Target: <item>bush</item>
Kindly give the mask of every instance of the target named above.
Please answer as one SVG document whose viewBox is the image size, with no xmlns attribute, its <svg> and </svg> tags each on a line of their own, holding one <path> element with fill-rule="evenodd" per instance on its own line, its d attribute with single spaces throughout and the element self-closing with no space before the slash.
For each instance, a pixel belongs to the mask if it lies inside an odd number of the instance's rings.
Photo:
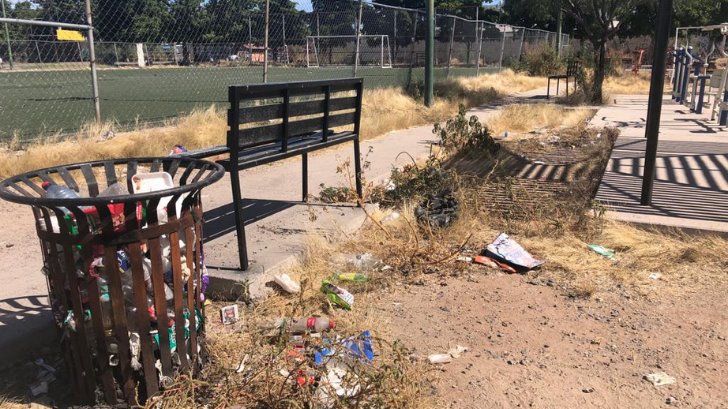
<svg viewBox="0 0 728 409">
<path fill-rule="evenodd" d="M 546 76 L 554 74 L 564 70 L 565 66 L 563 61 L 558 55 L 555 49 L 546 45 L 545 47 L 532 48 L 526 49 L 522 58 L 515 68 L 520 71 L 524 71 L 533 76 Z"/>
<path fill-rule="evenodd" d="M 433 128 L 433 134 L 439 136 L 441 146 L 448 152 L 456 152 L 466 149 L 473 149 L 494 152 L 500 147 L 492 137 L 488 128 L 480 123 L 478 117 L 474 115 L 467 119 L 465 106 L 460 103 L 458 115 L 455 118 L 447 120 L 444 126 L 437 122 Z"/>
</svg>

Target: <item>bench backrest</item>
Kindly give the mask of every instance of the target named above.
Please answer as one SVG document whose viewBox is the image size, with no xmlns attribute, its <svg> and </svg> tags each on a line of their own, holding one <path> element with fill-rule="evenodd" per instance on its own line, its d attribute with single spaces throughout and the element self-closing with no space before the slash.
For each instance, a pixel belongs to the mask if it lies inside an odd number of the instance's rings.
<svg viewBox="0 0 728 409">
<path fill-rule="evenodd" d="M 322 142 L 326 142 L 329 135 L 334 128 L 353 127 L 353 133 L 359 134 L 363 85 L 363 78 L 350 79 L 230 86 L 229 91 L 230 108 L 228 112 L 228 126 L 227 144 L 234 158 L 240 150 L 267 144 L 279 144 L 282 152 L 287 151 L 289 139 L 320 132 Z"/>
<path fill-rule="evenodd" d="M 578 60 L 572 60 L 567 63 L 567 70 L 566 75 L 569 77 L 576 77 L 578 74 L 580 64 Z"/>
</svg>

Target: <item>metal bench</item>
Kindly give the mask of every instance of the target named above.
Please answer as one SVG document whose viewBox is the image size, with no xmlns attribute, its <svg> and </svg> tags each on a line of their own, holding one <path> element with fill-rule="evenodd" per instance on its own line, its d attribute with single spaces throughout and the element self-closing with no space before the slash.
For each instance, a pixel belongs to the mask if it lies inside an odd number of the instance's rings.
<svg viewBox="0 0 728 409">
<path fill-rule="evenodd" d="M 574 87 L 576 90 L 577 80 L 577 75 L 579 74 L 580 64 L 578 60 L 572 60 L 567 63 L 567 69 L 565 74 L 561 74 L 553 75 L 548 76 L 547 93 L 547 99 L 550 99 L 550 87 L 551 81 L 555 79 L 557 81 L 556 92 L 557 97 L 559 93 L 560 80 L 565 79 L 566 81 L 566 95 L 568 98 L 569 92 L 569 80 L 574 78 Z"/>
<path fill-rule="evenodd" d="M 724 117 L 728 116 L 728 68 L 714 71 L 710 79 L 709 90 L 705 93 L 708 98 L 707 103 L 711 107 L 711 103 L 710 99 L 712 98 L 711 116 L 711 120 L 715 120 L 717 116 L 721 125 L 725 125 L 728 120 Z"/>
<path fill-rule="evenodd" d="M 362 198 L 361 168 L 359 140 L 363 84 L 363 78 L 233 86 L 229 87 L 229 99 L 227 147 L 230 159 L 219 161 L 230 174 L 241 270 L 247 270 L 249 266 L 243 216 L 241 206 L 241 196 L 239 171 L 296 156 L 302 157 L 302 200 L 306 202 L 308 194 L 308 153 L 313 151 L 348 142 L 353 142 L 354 148 L 355 183 L 358 197 Z"/>
</svg>

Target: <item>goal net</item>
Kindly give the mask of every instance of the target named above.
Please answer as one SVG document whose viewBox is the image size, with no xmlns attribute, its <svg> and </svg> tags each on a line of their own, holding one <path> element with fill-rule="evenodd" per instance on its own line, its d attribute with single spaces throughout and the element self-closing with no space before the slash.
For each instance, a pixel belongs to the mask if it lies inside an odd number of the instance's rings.
<svg viewBox="0 0 728 409">
<path fill-rule="evenodd" d="M 392 62 L 389 35 L 363 35 L 358 36 L 358 46 L 357 46 L 357 35 L 328 36 L 320 35 L 308 36 L 306 40 L 306 62 L 308 67 L 313 68 L 324 66 L 352 66 L 356 64 L 363 66 L 375 66 L 383 68 L 392 68 Z"/>
</svg>

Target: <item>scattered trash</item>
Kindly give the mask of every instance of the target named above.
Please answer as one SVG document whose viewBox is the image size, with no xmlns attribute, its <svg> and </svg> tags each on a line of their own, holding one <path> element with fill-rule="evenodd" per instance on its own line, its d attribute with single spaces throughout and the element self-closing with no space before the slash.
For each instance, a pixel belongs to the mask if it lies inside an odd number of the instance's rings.
<svg viewBox="0 0 728 409">
<path fill-rule="evenodd" d="M 169 153 L 169 156 L 175 155 L 179 155 L 185 153 L 189 152 L 188 151 L 184 146 L 180 144 L 176 144 Z"/>
<path fill-rule="evenodd" d="M 553 135 L 547 138 L 547 142 L 552 144 L 556 144 L 560 142 L 560 137 L 556 135 Z"/>
<path fill-rule="evenodd" d="M 389 265 L 385 265 L 379 269 L 381 270 L 379 271 L 388 271 L 393 269 L 393 267 Z"/>
<path fill-rule="evenodd" d="M 474 263 L 488 266 L 490 267 L 497 268 L 500 266 L 495 261 L 489 257 L 483 256 L 476 256 L 473 260 Z"/>
<path fill-rule="evenodd" d="M 239 320 L 239 313 L 238 306 L 235 304 L 231 305 L 225 306 L 221 308 L 221 320 L 222 324 L 226 325 L 234 323 Z"/>
<path fill-rule="evenodd" d="M 358 272 L 374 270 L 378 268 L 383 264 L 381 260 L 369 253 L 365 253 L 359 254 L 342 255 L 336 261 L 347 266 Z"/>
<path fill-rule="evenodd" d="M 428 356 L 428 359 L 431 364 L 441 364 L 448 363 L 452 362 L 452 357 L 448 354 L 432 354 Z"/>
<path fill-rule="evenodd" d="M 468 348 L 463 346 L 458 345 L 452 348 L 445 354 L 432 354 L 428 356 L 428 359 L 431 364 L 439 364 L 450 363 L 454 359 L 458 359 L 462 354 L 468 350 Z"/>
<path fill-rule="evenodd" d="M 249 354 L 246 354 L 243 358 L 238 367 L 236 370 L 236 373 L 240 374 L 241 373 L 245 370 L 246 363 L 249 358 Z"/>
<path fill-rule="evenodd" d="M 313 316 L 307 318 L 292 320 L 288 330 L 293 334 L 313 332 L 318 333 L 337 328 L 335 321 L 331 320 L 326 317 L 317 317 Z"/>
<path fill-rule="evenodd" d="M 392 222 L 400 218 L 400 213 L 393 211 L 388 215 L 381 220 L 380 223 L 383 224 L 387 224 Z"/>
<path fill-rule="evenodd" d="M 516 270 L 529 270 L 538 268 L 544 264 L 544 261 L 536 259 L 519 244 L 505 233 L 501 233 L 492 243 L 488 245 L 484 255 L 493 258 L 502 268 L 501 264 L 506 264 L 512 267 Z"/>
<path fill-rule="evenodd" d="M 358 336 L 345 339 L 342 343 L 352 357 L 360 359 L 364 359 L 369 362 L 374 361 L 374 355 L 372 341 L 371 331 L 365 330 Z"/>
<path fill-rule="evenodd" d="M 508 137 L 508 131 L 505 131 L 504 134 L 504 139 L 507 139 Z"/>
<path fill-rule="evenodd" d="M 672 384 L 676 382 L 676 380 L 674 377 L 670 376 L 664 372 L 656 372 L 658 373 L 645 374 L 643 378 L 650 382 L 655 386 L 659 386 Z"/>
<path fill-rule="evenodd" d="M 324 280 L 322 284 L 321 290 L 333 304 L 337 305 L 342 308 L 346 310 L 351 310 L 354 302 L 354 296 L 346 290 L 333 284 L 326 280 Z"/>
<path fill-rule="evenodd" d="M 360 273 L 340 273 L 336 276 L 339 280 L 343 281 L 364 282 L 368 281 L 368 277 L 364 274 Z"/>
<path fill-rule="evenodd" d="M 459 358 L 461 354 L 467 351 L 468 351 L 468 347 L 458 345 L 455 347 L 451 348 L 448 352 L 449 355 L 455 359 Z"/>
<path fill-rule="evenodd" d="M 606 248 L 600 245 L 594 244 L 590 244 L 589 243 L 588 248 L 594 252 L 607 258 L 611 260 L 615 258 L 615 251 L 611 249 Z"/>
<path fill-rule="evenodd" d="M 46 362 L 42 359 L 44 358 L 39 358 L 34 361 L 34 362 L 36 365 L 41 367 L 45 369 L 46 371 L 54 373 L 56 372 L 56 369 L 53 367 L 45 363 Z"/>
<path fill-rule="evenodd" d="M 457 259 L 457 261 L 465 262 L 470 263 L 474 261 L 475 260 L 471 257 L 467 256 L 458 256 Z"/>
<path fill-rule="evenodd" d="M 537 160 L 532 162 L 535 164 L 542 165 L 546 165 L 546 162 L 545 162 L 541 160 Z"/>
<path fill-rule="evenodd" d="M 670 396 L 666 399 L 665 403 L 668 405 L 673 405 L 677 404 L 677 400 L 675 397 L 671 396 Z"/>
<path fill-rule="evenodd" d="M 650 274 L 649 274 L 648 278 L 652 280 L 659 280 L 662 276 L 662 274 L 658 272 L 654 272 Z"/>
<path fill-rule="evenodd" d="M 111 130 L 109 130 L 104 132 L 99 136 L 98 141 L 101 142 L 106 141 L 114 138 L 115 137 L 115 133 Z"/>
<path fill-rule="evenodd" d="M 436 195 L 431 195 L 417 206 L 415 210 L 415 217 L 421 223 L 434 227 L 442 228 L 450 226 L 456 219 L 459 206 L 457 199 L 448 191 L 443 191 Z"/>
<path fill-rule="evenodd" d="M 291 294 L 299 293 L 301 290 L 300 284 L 293 280 L 287 274 L 283 273 L 274 276 L 274 281 L 285 291 Z"/>
</svg>

